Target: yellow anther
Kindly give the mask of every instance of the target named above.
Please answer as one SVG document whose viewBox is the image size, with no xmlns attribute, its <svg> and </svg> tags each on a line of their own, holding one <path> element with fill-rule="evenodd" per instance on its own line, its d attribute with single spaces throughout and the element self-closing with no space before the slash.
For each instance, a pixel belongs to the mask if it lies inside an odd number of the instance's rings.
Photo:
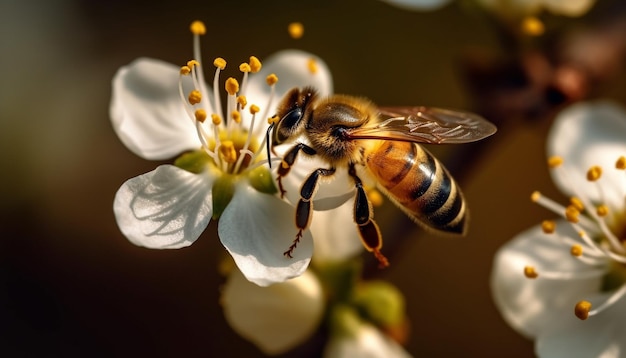
<svg viewBox="0 0 626 358">
<path fill-rule="evenodd" d="M 251 72 L 251 68 L 249 64 L 247 63 L 242 63 L 241 65 L 240 63 L 239 69 L 240 71 L 245 73 L 247 72 Z"/>
<path fill-rule="evenodd" d="M 256 105 L 252 104 L 249 109 L 251 114 L 253 115 L 259 112 L 260 110 L 260 108 Z"/>
<path fill-rule="evenodd" d="M 281 161 L 281 166 L 283 169 L 287 169 L 289 168 L 289 164 L 285 161 L 283 161 L 285 160 Z"/>
<path fill-rule="evenodd" d="M 200 66 L 200 63 L 196 60 L 189 60 L 187 63 L 187 65 L 189 68 L 198 67 Z"/>
<path fill-rule="evenodd" d="M 278 77 L 274 74 L 272 73 L 266 77 L 266 80 L 267 84 L 271 86 L 277 83 L 278 81 Z"/>
<path fill-rule="evenodd" d="M 260 71 L 262 67 L 262 63 L 261 62 L 258 58 L 254 56 L 250 56 L 249 63 L 251 70 L 252 73 L 255 73 Z"/>
<path fill-rule="evenodd" d="M 315 59 L 316 58 L 309 58 L 308 62 L 307 63 L 307 67 L 310 73 L 314 74 L 317 73 L 318 69 L 317 63 Z"/>
<path fill-rule="evenodd" d="M 568 221 L 572 223 L 577 223 L 579 220 L 580 211 L 574 206 L 572 205 L 567 206 L 567 207 L 565 211 L 565 216 Z"/>
<path fill-rule="evenodd" d="M 563 158 L 559 156 L 550 156 L 552 157 L 548 158 L 548 167 L 552 169 L 562 165 L 563 161 Z"/>
<path fill-rule="evenodd" d="M 586 301 L 582 300 L 584 301 L 581 301 L 576 304 L 574 312 L 576 316 L 577 317 L 582 320 L 586 320 L 588 317 L 592 306 L 590 302 Z"/>
<path fill-rule="evenodd" d="M 582 256 L 583 252 L 583 247 L 579 244 L 573 244 L 570 250 L 571 255 L 577 257 L 578 257 Z"/>
<path fill-rule="evenodd" d="M 189 103 L 192 105 L 193 105 L 197 104 L 201 102 L 202 98 L 201 92 L 197 90 L 192 90 L 189 95 L 188 98 Z"/>
<path fill-rule="evenodd" d="M 375 189 L 371 189 L 367 191 L 367 195 L 369 200 L 374 207 L 378 207 L 382 205 L 384 201 L 383 197 L 379 191 Z"/>
<path fill-rule="evenodd" d="M 536 202 L 540 200 L 541 196 L 541 193 L 538 191 L 534 191 L 531 195 L 531 200 L 532 202 Z"/>
<path fill-rule="evenodd" d="M 275 115 L 275 116 L 268 118 L 268 120 L 267 120 L 269 125 L 270 125 L 274 124 L 278 122 L 280 118 L 279 117 Z"/>
<path fill-rule="evenodd" d="M 217 114 L 213 114 L 211 115 L 212 123 L 215 125 L 219 125 L 223 122 L 222 121 L 221 117 Z"/>
<path fill-rule="evenodd" d="M 231 77 L 226 80 L 225 84 L 225 88 L 229 95 L 230 95 L 234 96 L 239 90 L 239 85 L 238 81 L 235 78 Z"/>
<path fill-rule="evenodd" d="M 196 120 L 202 123 L 206 120 L 207 116 L 207 114 L 205 110 L 203 109 L 199 109 L 195 111 L 194 114 Z"/>
<path fill-rule="evenodd" d="M 213 65 L 221 70 L 224 70 L 226 66 L 227 63 L 226 60 L 220 57 L 214 58 Z"/>
<path fill-rule="evenodd" d="M 570 200 L 570 204 L 574 206 L 577 210 L 581 212 L 584 210 L 584 206 L 582 202 L 579 198 L 575 197 L 571 197 Z"/>
<path fill-rule="evenodd" d="M 626 157 L 624 156 L 620 156 L 616 162 L 616 168 L 620 170 L 626 170 Z"/>
<path fill-rule="evenodd" d="M 527 278 L 534 279 L 538 277 L 538 274 L 533 266 L 525 266 L 524 269 L 524 274 Z"/>
<path fill-rule="evenodd" d="M 233 111 L 231 115 L 232 119 L 236 122 L 234 123 L 240 123 L 241 121 L 241 116 L 240 112 L 236 111 Z"/>
<path fill-rule="evenodd" d="M 609 209 L 607 205 L 602 204 L 596 207 L 596 211 L 597 215 L 603 217 L 609 214 Z"/>
<path fill-rule="evenodd" d="M 545 27 L 542 21 L 538 18 L 534 16 L 528 16 L 523 19 L 521 24 L 521 28 L 524 33 L 531 36 L 539 36 L 543 34 L 545 30 Z"/>
<path fill-rule="evenodd" d="M 596 181 L 601 177 L 602 173 L 602 168 L 599 166 L 593 166 L 588 170 L 587 175 L 587 180 L 592 181 Z"/>
<path fill-rule="evenodd" d="M 227 140 L 222 142 L 219 148 L 219 152 L 220 156 L 224 161 L 228 163 L 232 163 L 236 162 L 237 156 L 233 141 Z"/>
<path fill-rule="evenodd" d="M 185 65 L 186 66 L 181 66 L 180 70 L 180 74 L 183 75 L 189 75 L 190 72 L 191 74 L 191 68 Z"/>
<path fill-rule="evenodd" d="M 549 220 L 544 220 L 542 223 L 541 228 L 542 226 L 542 231 L 547 234 L 553 234 L 556 228 L 556 224 L 555 221 Z"/>
<path fill-rule="evenodd" d="M 302 23 L 298 22 L 293 22 L 288 25 L 288 32 L 290 36 L 294 39 L 298 39 L 302 37 L 304 32 L 304 27 Z"/>
<path fill-rule="evenodd" d="M 239 95 L 236 99 L 237 102 L 241 108 L 245 108 L 245 107 L 247 104 L 247 98 L 243 95 Z"/>
<path fill-rule="evenodd" d="M 195 35 L 203 35 L 206 33 L 206 29 L 205 25 L 202 21 L 196 20 L 191 23 L 190 28 L 191 32 Z"/>
</svg>

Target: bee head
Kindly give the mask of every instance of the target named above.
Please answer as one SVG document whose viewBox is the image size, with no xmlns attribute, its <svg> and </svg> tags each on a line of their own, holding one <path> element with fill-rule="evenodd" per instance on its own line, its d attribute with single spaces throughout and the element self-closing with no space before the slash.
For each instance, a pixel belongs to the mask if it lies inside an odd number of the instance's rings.
<svg viewBox="0 0 626 358">
<path fill-rule="evenodd" d="M 289 91 L 284 97 L 278 107 L 276 115 L 278 121 L 273 125 L 272 138 L 272 146 L 279 145 L 299 135 L 302 131 L 309 118 L 312 104 L 314 99 L 317 95 L 317 91 L 313 88 L 309 87 L 302 88 L 304 89 L 295 88 Z"/>
</svg>

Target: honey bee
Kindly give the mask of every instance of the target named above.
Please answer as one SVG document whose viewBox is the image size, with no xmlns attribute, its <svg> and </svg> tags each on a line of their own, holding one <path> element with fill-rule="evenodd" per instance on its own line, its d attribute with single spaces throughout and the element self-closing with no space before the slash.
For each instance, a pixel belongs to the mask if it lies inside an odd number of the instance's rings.
<svg viewBox="0 0 626 358">
<path fill-rule="evenodd" d="M 299 153 L 319 157 L 328 164 L 328 168 L 319 168 L 312 172 L 302 184 L 299 201 L 296 207 L 295 221 L 298 231 L 292 244 L 283 254 L 290 258 L 304 231 L 310 224 L 313 211 L 313 196 L 317 188 L 320 177 L 331 177 L 340 166 L 346 168 L 355 185 L 354 220 L 365 248 L 374 254 L 382 267 L 388 266 L 388 259 L 381 253 L 382 239 L 380 230 L 373 218 L 373 209 L 357 171 L 357 166 L 365 168 L 365 172 L 376 181 L 380 190 L 415 222 L 427 229 L 458 235 L 465 235 L 468 223 L 468 210 L 460 188 L 444 166 L 431 154 L 417 143 L 466 143 L 479 140 L 496 133 L 496 127 L 490 122 L 475 114 L 436 108 L 420 107 L 377 107 L 367 99 L 344 95 L 334 95 L 322 99 L 314 88 L 306 87 L 301 89 L 295 88 L 286 94 L 279 105 L 273 123 L 268 130 L 268 137 L 271 130 L 271 146 L 273 153 L 275 146 L 291 142 L 303 135 L 307 143 L 299 142 L 286 152 L 277 171 L 277 181 L 282 197 L 286 192 L 281 181 L 290 171 Z"/>
</svg>

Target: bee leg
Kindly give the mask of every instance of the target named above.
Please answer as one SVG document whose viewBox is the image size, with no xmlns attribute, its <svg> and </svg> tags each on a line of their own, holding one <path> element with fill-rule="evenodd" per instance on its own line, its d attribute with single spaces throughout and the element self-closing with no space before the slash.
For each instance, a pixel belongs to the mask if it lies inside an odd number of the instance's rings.
<svg viewBox="0 0 626 358">
<path fill-rule="evenodd" d="M 373 219 L 373 209 L 368 199 L 361 180 L 357 175 L 354 165 L 352 163 L 349 168 L 349 175 L 355 180 L 356 193 L 354 207 L 354 220 L 357 225 L 362 242 L 367 250 L 373 253 L 378 261 L 381 268 L 389 266 L 389 260 L 379 251 L 382 247 L 382 236 L 379 227 Z"/>
<path fill-rule="evenodd" d="M 281 199 L 286 193 L 282 184 L 282 178 L 288 174 L 295 161 L 300 150 L 302 150 L 305 154 L 310 155 L 315 155 L 316 151 L 312 148 L 302 143 L 298 143 L 287 152 L 283 158 L 279 167 L 277 171 L 277 180 L 279 188 L 281 195 Z"/>
<path fill-rule="evenodd" d="M 311 220 L 313 209 L 311 200 L 317 188 L 320 176 L 332 176 L 335 172 L 335 168 L 326 169 L 322 168 L 319 168 L 312 173 L 311 173 L 302 186 L 300 194 L 301 198 L 297 204 L 295 220 L 297 229 L 299 229 L 293 242 L 289 249 L 282 254 L 292 259 L 292 254 L 300 240 L 303 232 L 308 226 Z"/>
</svg>

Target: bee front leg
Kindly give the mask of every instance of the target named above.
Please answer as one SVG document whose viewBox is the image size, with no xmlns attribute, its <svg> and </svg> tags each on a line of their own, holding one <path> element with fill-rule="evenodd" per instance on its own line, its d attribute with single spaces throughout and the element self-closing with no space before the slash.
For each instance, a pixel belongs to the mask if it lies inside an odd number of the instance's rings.
<svg viewBox="0 0 626 358">
<path fill-rule="evenodd" d="M 286 192 L 282 184 L 282 178 L 287 175 L 290 171 L 297 157 L 298 153 L 302 150 L 305 154 L 310 155 L 315 155 L 316 151 L 312 148 L 303 143 L 299 143 L 293 147 L 285 154 L 277 171 L 277 180 L 279 188 L 281 194 L 281 198 L 283 198 Z"/>
<path fill-rule="evenodd" d="M 359 230 L 359 234 L 363 244 L 368 251 L 372 252 L 378 261 L 380 267 L 385 267 L 389 266 L 388 259 L 379 251 L 382 247 L 382 236 L 379 227 L 373 219 L 373 209 L 368 199 L 361 180 L 356 173 L 355 164 L 351 164 L 348 172 L 355 182 L 356 193 L 354 207 L 354 220 Z"/>
<path fill-rule="evenodd" d="M 296 226 L 299 230 L 294 241 L 287 251 L 282 254 L 291 258 L 293 252 L 300 240 L 303 232 L 309 225 L 312 217 L 313 207 L 311 199 L 317 189 L 320 176 L 330 176 L 334 174 L 336 170 L 335 168 L 326 169 L 322 168 L 319 168 L 312 173 L 311 173 L 302 186 L 300 194 L 301 197 L 297 205 L 295 218 Z"/>
</svg>

